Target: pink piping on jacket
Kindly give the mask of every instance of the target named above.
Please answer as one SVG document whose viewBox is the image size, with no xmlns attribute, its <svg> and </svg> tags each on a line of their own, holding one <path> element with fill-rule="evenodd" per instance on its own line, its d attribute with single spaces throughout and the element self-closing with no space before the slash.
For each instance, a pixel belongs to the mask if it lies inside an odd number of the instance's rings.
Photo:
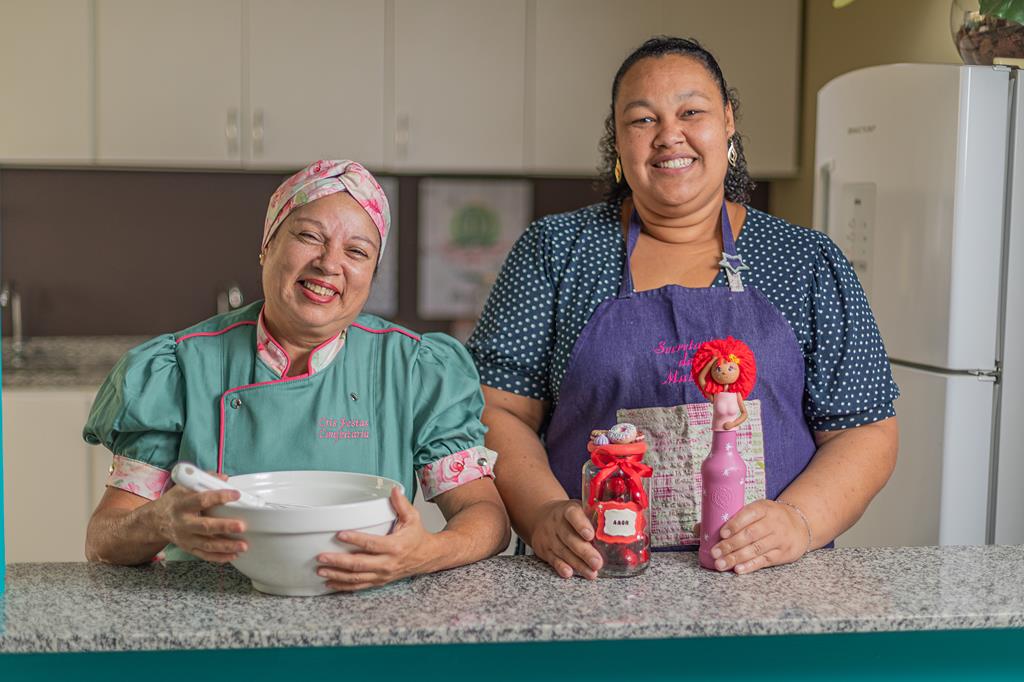
<svg viewBox="0 0 1024 682">
<path fill-rule="evenodd" d="M 391 332 L 396 332 L 418 341 L 421 341 L 421 337 L 396 327 L 391 327 L 383 329 L 374 329 L 366 327 L 357 323 L 353 323 L 350 325 L 371 333 L 380 334 Z"/>
<path fill-rule="evenodd" d="M 231 393 L 247 389 L 288 382 L 308 378 L 312 373 L 312 359 L 319 350 L 336 339 L 338 337 L 332 337 L 318 346 L 310 353 L 307 363 L 307 371 L 303 374 L 287 378 L 287 368 L 282 378 L 264 382 L 260 382 L 239 386 L 229 389 L 222 394 L 220 401 L 220 425 L 217 473 L 223 473 L 223 463 L 225 436 L 225 403 L 227 396 Z M 268 330 L 268 338 L 277 344 L 270 335 Z M 290 367 L 291 361 L 290 356 L 288 367 Z"/>
<path fill-rule="evenodd" d="M 307 364 L 307 371 L 303 374 L 292 377 L 286 376 L 291 364 L 291 359 L 278 342 L 270 334 L 264 325 L 268 339 L 280 349 L 288 359 L 288 364 L 281 378 L 275 380 L 244 385 L 229 389 L 222 394 L 220 401 L 220 422 L 217 473 L 223 473 L 223 462 L 225 434 L 225 404 L 227 396 L 231 393 L 246 389 L 259 387 L 308 378 L 312 372 L 312 359 L 318 351 L 338 337 L 332 337 L 315 348 L 310 354 Z M 177 339 L 177 344 L 192 337 L 206 337 L 217 336 L 237 327 L 247 325 L 256 326 L 256 321 L 243 321 L 231 325 L 221 330 L 210 332 L 200 332 L 189 334 Z M 420 342 L 421 337 L 396 327 L 391 327 L 384 329 L 373 329 L 353 322 L 352 326 L 371 333 L 380 334 L 391 332 L 396 332 Z"/>
<path fill-rule="evenodd" d="M 195 337 L 207 337 L 220 335 L 237 327 L 248 325 L 255 326 L 256 322 L 252 321 L 244 321 L 235 323 L 221 330 L 210 332 L 199 332 L 185 335 L 176 340 L 176 343 L 180 343 L 185 340 Z"/>
</svg>

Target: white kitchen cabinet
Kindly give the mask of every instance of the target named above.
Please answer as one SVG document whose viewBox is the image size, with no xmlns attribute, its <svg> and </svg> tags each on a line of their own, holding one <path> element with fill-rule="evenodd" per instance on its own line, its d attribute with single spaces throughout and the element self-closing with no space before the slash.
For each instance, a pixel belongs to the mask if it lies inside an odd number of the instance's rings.
<svg viewBox="0 0 1024 682">
<path fill-rule="evenodd" d="M 529 56 L 530 74 L 527 167 L 537 173 L 594 175 L 599 163 L 598 143 L 604 132 L 604 123 L 609 111 L 611 85 L 614 75 L 622 61 L 633 49 L 660 29 L 663 0 L 635 0 L 626 4 L 616 0 L 539 0 L 529 26 L 534 35 L 532 52 Z"/>
<path fill-rule="evenodd" d="M 716 2 L 697 0 L 666 0 L 662 32 L 698 39 L 718 60 L 729 86 L 737 89 L 741 102 L 739 130 L 744 137 L 744 149 L 751 175 L 757 178 L 793 177 L 798 171 L 797 141 L 799 118 L 799 93 L 802 35 L 802 3 L 798 0 L 720 0 Z"/>
<path fill-rule="evenodd" d="M 402 171 L 439 171 L 512 173 L 524 170 L 526 0 L 394 0 L 394 67 L 393 82 L 394 116 L 390 123 L 394 144 L 390 149 L 389 165 Z"/>
<path fill-rule="evenodd" d="M 248 101 L 244 152 L 246 167 L 296 169 L 316 159 L 349 158 L 376 169 L 384 163 L 384 124 L 386 4 L 375 0 L 295 0 L 285 3 L 275 0 L 247 0 Z"/>
<path fill-rule="evenodd" d="M 89 517 L 103 493 L 111 458 L 108 450 L 84 443 L 81 433 L 96 392 L 95 388 L 63 389 L 19 389 L 5 388 L 3 392 L 3 419 L 4 511 L 7 562 L 84 561 L 85 532 Z"/>
<path fill-rule="evenodd" d="M 695 0 L 311 0 L 176 0 L 0 0 L 0 163 L 292 170 L 316 158 L 354 158 L 379 171 L 583 175 L 594 174 L 613 75 L 624 57 L 650 35 L 662 33 L 696 37 L 717 55 L 730 85 L 738 89 L 742 100 L 741 121 L 749 167 L 755 178 L 782 178 L 796 173 L 802 13 L 800 0 L 724 0 L 712 4 Z"/>
<path fill-rule="evenodd" d="M 0 163 L 54 164 L 88 163 L 92 161 L 93 117 L 92 25 L 91 4 L 89 0 L 0 0 Z"/>
<path fill-rule="evenodd" d="M 242 51 L 242 0 L 96 0 L 97 162 L 107 165 L 233 168 L 241 166 Z"/>
</svg>

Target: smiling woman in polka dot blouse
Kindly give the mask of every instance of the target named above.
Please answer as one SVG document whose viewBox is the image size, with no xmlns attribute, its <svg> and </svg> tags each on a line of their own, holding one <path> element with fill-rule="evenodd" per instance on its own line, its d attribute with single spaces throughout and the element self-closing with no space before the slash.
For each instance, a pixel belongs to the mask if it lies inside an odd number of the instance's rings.
<svg viewBox="0 0 1024 682">
<path fill-rule="evenodd" d="M 717 570 L 743 572 L 796 561 L 808 551 L 827 546 L 858 519 L 894 469 L 898 438 L 893 402 L 898 395 L 874 318 L 855 274 L 838 248 L 823 234 L 791 224 L 745 205 L 752 187 L 734 117 L 738 104 L 713 56 L 693 41 L 659 36 L 648 41 L 627 58 L 615 76 L 603 147 L 606 202 L 536 221 L 518 241 L 503 268 L 469 344 L 484 385 L 487 446 L 502 453 L 496 465 L 496 482 L 517 533 L 562 576 L 596 577 L 602 559 L 590 542 L 601 529 L 580 507 L 580 474 L 590 430 L 629 420 L 651 435 L 647 460 L 653 467 L 651 548 L 692 550 L 700 540 L 698 470 L 710 442 L 710 407 L 690 378 L 690 359 L 700 342 L 732 335 L 747 342 L 757 358 L 757 383 L 747 399 L 751 417 L 739 430 L 737 444 L 748 464 L 747 505 L 724 524 L 712 552 Z"/>
</svg>

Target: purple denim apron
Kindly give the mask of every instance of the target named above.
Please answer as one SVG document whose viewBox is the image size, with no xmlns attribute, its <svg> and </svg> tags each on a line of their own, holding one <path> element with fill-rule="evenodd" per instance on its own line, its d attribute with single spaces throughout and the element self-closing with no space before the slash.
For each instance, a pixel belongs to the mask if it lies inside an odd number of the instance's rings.
<svg viewBox="0 0 1024 682">
<path fill-rule="evenodd" d="M 621 287 L 617 297 L 601 303 L 582 331 L 574 347 L 545 438 L 551 468 L 570 498 L 581 497 L 581 467 L 588 457 L 586 446 L 592 428 L 608 428 L 617 422 L 617 410 L 709 403 L 691 379 L 688 359 L 701 342 L 730 335 L 749 344 L 757 361 L 756 385 L 746 401 L 759 401 L 763 441 L 765 495 L 774 500 L 804 469 L 817 449 L 802 412 L 804 396 L 804 358 L 790 325 L 761 292 L 743 284 L 739 272 L 748 268 L 736 253 L 731 226 L 723 202 L 722 215 L 723 265 L 730 287 L 688 288 L 673 284 L 643 292 L 634 292 L 630 261 L 642 227 L 635 209 L 630 221 Z M 663 545 L 657 549 L 693 549 L 697 546 Z"/>
</svg>

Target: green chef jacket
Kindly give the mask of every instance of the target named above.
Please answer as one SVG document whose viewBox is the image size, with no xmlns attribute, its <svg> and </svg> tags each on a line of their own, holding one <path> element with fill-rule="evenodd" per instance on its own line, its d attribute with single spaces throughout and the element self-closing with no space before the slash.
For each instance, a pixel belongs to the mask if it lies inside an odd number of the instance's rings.
<svg viewBox="0 0 1024 682">
<path fill-rule="evenodd" d="M 104 445 L 115 454 L 168 472 L 178 460 L 230 475 L 283 470 L 331 470 L 381 475 L 401 482 L 410 500 L 415 495 L 417 472 L 437 460 L 466 451 L 494 456 L 483 448 L 482 397 L 477 371 L 467 352 L 455 339 L 443 334 L 418 335 L 371 315 L 360 315 L 348 329 L 341 349 L 325 366 L 299 377 L 282 378 L 256 349 L 261 301 L 239 310 L 216 316 L 180 333 L 159 336 L 129 351 L 116 365 L 100 389 L 83 432 L 86 442 Z M 489 463 L 472 458 L 489 471 Z"/>
</svg>

